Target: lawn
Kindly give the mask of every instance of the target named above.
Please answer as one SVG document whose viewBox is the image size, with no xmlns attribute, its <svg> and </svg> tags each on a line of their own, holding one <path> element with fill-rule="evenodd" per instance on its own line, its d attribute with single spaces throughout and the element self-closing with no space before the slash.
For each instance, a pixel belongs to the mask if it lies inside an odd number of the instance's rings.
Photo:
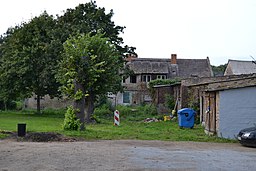
<svg viewBox="0 0 256 171">
<path fill-rule="evenodd" d="M 102 139 L 107 140 L 132 139 L 145 140 L 153 140 L 176 141 L 192 141 L 215 142 L 235 142 L 229 140 L 218 138 L 214 136 L 210 136 L 205 135 L 203 128 L 199 125 L 195 125 L 193 129 L 180 129 L 176 121 L 168 121 L 166 122 L 162 121 L 158 122 L 144 123 L 141 117 L 135 117 L 132 114 L 131 117 L 124 117 L 120 116 L 121 118 L 120 126 L 114 126 L 113 123 L 112 117 L 108 117 L 100 118 L 101 123 L 86 125 L 86 131 L 63 131 L 61 126 L 63 122 L 64 116 L 64 111 L 53 113 L 55 112 L 46 112 L 42 114 L 35 114 L 32 112 L 27 111 L 17 112 L 5 112 L 1 111 L 0 114 L 0 131 L 10 131 L 17 132 L 17 123 L 26 123 L 28 132 L 55 132 L 63 134 L 67 136 L 83 138 L 87 140 L 98 140 Z M 0 132 L 0 139 L 6 136 Z"/>
</svg>

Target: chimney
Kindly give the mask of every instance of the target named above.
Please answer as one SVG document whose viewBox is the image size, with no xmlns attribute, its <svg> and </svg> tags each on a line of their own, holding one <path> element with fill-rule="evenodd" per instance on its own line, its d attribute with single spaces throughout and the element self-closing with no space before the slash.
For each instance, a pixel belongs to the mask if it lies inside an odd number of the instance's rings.
<svg viewBox="0 0 256 171">
<path fill-rule="evenodd" d="M 177 54 L 171 54 L 171 64 L 177 64 Z"/>
<path fill-rule="evenodd" d="M 133 54 L 127 54 L 125 59 L 127 62 L 131 62 L 133 59 L 137 58 L 137 56 Z"/>
</svg>

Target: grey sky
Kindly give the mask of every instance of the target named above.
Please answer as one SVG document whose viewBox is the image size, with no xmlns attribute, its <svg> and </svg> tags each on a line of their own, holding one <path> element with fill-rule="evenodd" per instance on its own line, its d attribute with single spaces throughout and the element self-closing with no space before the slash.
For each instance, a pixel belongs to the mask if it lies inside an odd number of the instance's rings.
<svg viewBox="0 0 256 171">
<path fill-rule="evenodd" d="M 217 65 L 227 63 L 228 59 L 251 60 L 250 55 L 256 57 L 256 47 L 254 42 L 256 39 L 255 29 L 256 31 L 256 0 L 250 0 L 183 0 L 98 0 L 97 4 L 102 7 L 104 6 L 107 10 L 113 9 L 115 14 L 113 19 L 117 25 L 126 26 L 125 32 L 122 36 L 124 39 L 124 43 L 136 47 L 139 57 L 158 58 L 170 58 L 172 53 L 176 53 L 179 58 L 205 58 L 209 56 L 212 65 Z M 4 33 L 8 27 L 18 24 L 40 14 L 45 10 L 50 14 L 62 14 L 62 11 L 68 8 L 73 8 L 80 3 L 90 2 L 87 0 L 23 0 L 9 0 L 1 2 L 0 21 L 0 34 Z"/>
</svg>

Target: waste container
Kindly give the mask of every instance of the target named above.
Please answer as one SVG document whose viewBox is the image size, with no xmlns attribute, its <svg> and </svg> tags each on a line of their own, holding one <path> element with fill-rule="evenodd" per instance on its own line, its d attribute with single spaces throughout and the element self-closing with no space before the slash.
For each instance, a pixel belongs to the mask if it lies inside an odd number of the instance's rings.
<svg viewBox="0 0 256 171">
<path fill-rule="evenodd" d="M 189 128 L 193 128 L 194 126 L 195 115 L 196 113 L 193 109 L 189 108 L 182 108 L 184 109 L 180 109 L 178 112 L 178 117 L 179 125 L 182 129 L 184 127 Z"/>
<path fill-rule="evenodd" d="M 18 136 L 20 137 L 24 137 L 26 134 L 26 124 L 24 123 L 18 123 Z"/>
</svg>

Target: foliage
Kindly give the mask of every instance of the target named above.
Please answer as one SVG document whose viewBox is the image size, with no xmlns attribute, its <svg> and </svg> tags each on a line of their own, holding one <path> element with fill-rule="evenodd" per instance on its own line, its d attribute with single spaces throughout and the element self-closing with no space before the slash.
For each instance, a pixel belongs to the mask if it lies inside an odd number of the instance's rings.
<svg viewBox="0 0 256 171">
<path fill-rule="evenodd" d="M 117 108 L 118 112 L 119 110 L 121 120 L 124 119 L 126 119 L 130 121 L 142 121 L 147 118 L 154 117 L 158 117 L 156 107 L 153 105 L 135 106 L 126 106 L 118 105 Z"/>
<path fill-rule="evenodd" d="M 181 79 L 179 78 L 176 78 L 172 79 L 159 79 L 153 80 L 149 82 L 149 91 L 152 98 L 153 99 L 155 99 L 155 89 L 153 87 L 157 85 L 171 85 L 176 84 L 181 82 Z"/>
<path fill-rule="evenodd" d="M 115 105 L 114 107 L 111 100 L 109 100 L 109 99 L 106 95 L 102 95 L 101 97 L 100 95 L 95 104 L 95 107 L 96 109 L 101 107 L 103 106 L 111 111 L 114 111 L 115 109 Z"/>
<path fill-rule="evenodd" d="M 106 94 L 107 92 L 114 91 L 118 84 L 121 86 L 121 80 L 122 78 L 119 73 L 123 66 L 123 61 L 120 61 L 120 55 L 113 44 L 111 43 L 109 38 L 104 37 L 105 35 L 100 33 L 96 33 L 93 37 L 92 34 L 81 35 L 75 36 L 70 38 L 65 42 L 64 47 L 65 52 L 61 63 L 59 79 L 63 84 L 65 92 L 70 96 L 74 98 L 80 105 L 79 110 L 79 117 L 82 123 L 83 123 L 81 119 L 84 114 L 84 108 L 81 103 L 84 103 L 92 104 L 96 101 L 95 97 Z M 90 120 L 93 112 L 94 108 L 93 108 L 91 113 L 88 112 L 87 118 Z"/>
<path fill-rule="evenodd" d="M 17 106 L 15 101 L 11 101 L 9 100 L 5 102 L 6 101 L 0 100 L 0 110 L 15 110 Z"/>
<path fill-rule="evenodd" d="M 173 110 L 175 106 L 175 101 L 173 96 L 168 94 L 166 94 L 165 97 L 165 106 L 169 109 Z"/>
<path fill-rule="evenodd" d="M 96 107 L 94 111 L 94 115 L 99 116 L 97 117 L 105 118 L 112 117 L 113 115 L 113 111 L 112 111 L 110 107 L 109 109 L 109 105 L 105 104 L 102 105 L 97 107 Z"/>
<path fill-rule="evenodd" d="M 69 106 L 65 114 L 65 117 L 63 125 L 63 129 L 66 130 L 79 130 L 81 122 L 80 124 L 80 122 L 78 118 L 76 117 L 75 110 L 71 105 L 70 108 Z"/>
<path fill-rule="evenodd" d="M 109 66 L 107 62 L 108 58 L 118 58 L 117 54 L 114 48 L 108 40 L 108 38 L 104 38 L 102 34 L 97 34 L 92 37 L 90 33 L 85 35 L 80 35 L 69 38 L 64 44 L 64 48 L 65 52 L 63 58 L 61 62 L 60 69 L 59 80 L 63 83 L 65 92 L 72 97 L 77 98 L 81 97 L 81 89 L 76 92 L 74 90 L 74 81 L 80 83 L 88 93 L 88 90 L 93 87 L 96 90 L 105 85 L 101 84 L 96 86 L 95 83 L 101 76 L 104 77 L 103 75 L 108 74 L 107 71 L 109 71 L 113 64 Z"/>
<path fill-rule="evenodd" d="M 178 83 L 180 83 L 181 79 L 180 78 L 177 78 L 173 79 L 159 79 L 153 80 L 149 82 L 149 87 L 152 88 L 154 87 L 152 86 L 159 85 L 170 85 Z"/>
<path fill-rule="evenodd" d="M 110 58 L 108 53 L 99 46 L 97 51 L 94 46 L 94 54 L 97 54 L 97 62 L 105 61 L 104 66 L 108 66 L 107 70 L 104 73 L 101 77 L 97 77 L 95 84 L 96 88 L 90 89 L 91 100 L 96 101 L 99 95 L 105 95 L 108 90 L 114 93 L 122 89 L 121 82 L 124 75 L 128 76 L 128 69 L 123 67 L 123 58 L 128 54 L 135 54 L 134 49 L 136 48 L 127 46 L 128 45 L 123 46 L 123 40 L 121 36 L 120 38 L 120 33 L 123 33 L 125 27 L 117 25 L 111 20 L 114 14 L 112 9 L 108 14 L 105 9 L 97 6 L 95 0 L 85 4 L 80 4 L 74 9 L 67 9 L 64 15 L 57 18 L 58 21 L 59 37 L 63 43 L 69 38 L 82 34 L 89 34 L 93 37 L 95 35 L 99 33 L 103 33 L 105 38 L 108 38 L 108 43 L 111 43 L 113 47 L 118 54 L 111 56 L 116 56 Z M 69 74 L 74 74 L 71 70 Z"/>
<path fill-rule="evenodd" d="M 196 93 L 200 92 L 195 88 L 196 89 L 192 89 L 188 90 L 188 107 L 191 108 L 196 111 L 195 123 L 200 123 L 200 114 L 199 116 L 200 108 L 200 101 L 199 97 L 201 97 Z"/>
<path fill-rule="evenodd" d="M 58 16 L 57 21 L 58 19 L 59 36 L 62 42 L 65 42 L 70 36 L 74 36 L 78 34 L 87 34 L 91 32 L 92 36 L 98 33 L 98 30 L 106 35 L 104 36 L 109 38 L 111 43 L 116 47 L 117 51 L 121 52 L 121 54 L 130 53 L 134 53 L 135 48 L 127 46 L 122 47 L 123 41 L 122 37 L 119 36 L 120 33 L 123 33 L 125 27 L 116 25 L 112 20 L 114 13 L 111 9 L 109 13 L 106 13 L 105 8 L 98 7 L 95 1 L 91 1 L 91 2 L 83 4 L 79 4 L 75 9 L 67 9 L 63 16 Z"/>
<path fill-rule="evenodd" d="M 90 89 L 91 101 L 95 101 L 99 94 L 103 94 L 107 91 L 117 92 L 122 89 L 121 82 L 121 77 L 126 74 L 126 69 L 123 69 L 123 59 L 126 54 L 134 54 L 135 47 L 123 46 L 123 39 L 118 35 L 123 32 L 125 27 L 117 25 L 111 20 L 114 14 L 112 10 L 107 14 L 104 8 L 97 7 L 96 2 L 92 1 L 91 2 L 79 5 L 74 9 L 67 9 L 63 15 L 56 18 L 49 16 L 46 12 L 26 23 L 25 22 L 13 28 L 8 29 L 5 35 L 0 37 L 0 98 L 6 102 L 9 100 L 15 100 L 19 98 L 30 97 L 33 92 L 37 95 L 37 104 L 38 112 L 40 112 L 40 98 L 46 94 L 53 96 L 58 96 L 58 90 L 59 84 L 56 80 L 55 76 L 58 65 L 57 64 L 60 59 L 63 48 L 62 44 L 69 38 L 82 34 L 89 34 L 94 37 L 99 32 L 104 33 L 104 37 L 108 39 L 107 44 L 112 44 L 109 52 L 114 49 L 118 54 L 114 55 L 105 51 L 97 43 L 98 51 L 94 52 L 97 57 L 97 63 L 103 62 L 104 66 L 108 66 L 108 69 L 103 76 L 99 77 L 95 74 L 96 78 L 90 76 L 91 81 L 96 81 L 96 88 Z M 73 93 L 74 85 L 75 80 L 69 79 L 67 84 L 66 90 L 68 94 Z M 65 73 L 67 77 L 74 78 L 75 70 L 71 70 Z M 116 57 L 114 58 L 105 58 L 109 55 Z M 81 98 L 81 92 L 78 97 Z M 93 70 L 88 71 L 93 72 Z"/>
<path fill-rule="evenodd" d="M 1 95 L 9 100 L 14 100 L 18 98 L 30 97 L 34 92 L 37 96 L 38 101 L 38 112 L 40 112 L 40 98 L 47 94 L 54 96 L 58 95 L 58 90 L 59 84 L 56 82 L 55 75 L 60 54 L 59 47 L 63 45 L 56 38 L 55 32 L 56 20 L 45 12 L 38 17 L 36 17 L 27 23 L 23 23 L 8 32 L 1 46 L 1 52 L 2 56 L 0 60 L 1 65 L 0 70 L 0 77 L 1 87 L 3 91 Z"/>
<path fill-rule="evenodd" d="M 145 114 L 151 116 L 153 116 L 157 114 L 157 109 L 155 105 L 151 104 L 149 105 L 147 105 L 139 107 L 140 108 L 142 108 L 143 109 Z"/>
<path fill-rule="evenodd" d="M 226 68 L 227 66 L 227 64 L 222 64 L 224 65 L 214 66 L 212 64 L 211 68 L 212 66 L 212 69 L 214 76 L 223 76 Z"/>
</svg>

